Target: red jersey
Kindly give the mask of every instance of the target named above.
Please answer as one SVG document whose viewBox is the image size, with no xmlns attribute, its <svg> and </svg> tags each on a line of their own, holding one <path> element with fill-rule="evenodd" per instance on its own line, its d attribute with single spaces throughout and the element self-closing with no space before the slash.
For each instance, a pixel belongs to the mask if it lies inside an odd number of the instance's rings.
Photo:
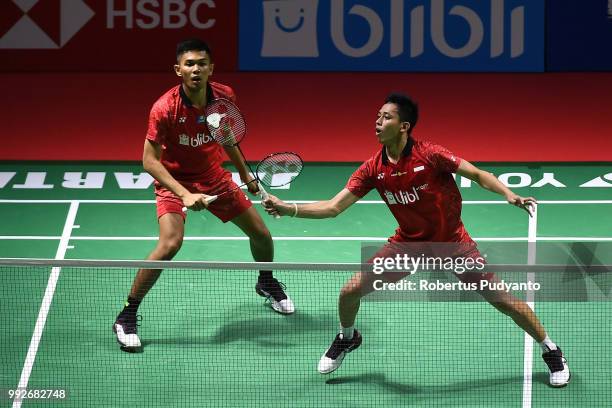
<svg viewBox="0 0 612 408">
<path fill-rule="evenodd" d="M 409 139 L 398 163 L 394 164 L 389 161 L 384 147 L 376 154 L 365 162 L 353 173 L 346 186 L 349 191 L 359 197 L 364 197 L 373 187 L 377 190 L 400 225 L 391 241 L 462 242 L 473 242 L 461 221 L 462 197 L 452 176 L 462 160 L 443 147 L 429 142 Z"/>
<path fill-rule="evenodd" d="M 158 99 L 153 106 L 150 113 L 146 138 L 162 146 L 161 162 L 176 180 L 187 182 L 209 177 L 214 177 L 224 171 L 221 166 L 224 160 L 223 149 L 210 135 L 206 126 L 206 118 L 204 110 L 194 107 L 184 91 L 181 84 L 172 88 Z M 213 98 L 224 98 L 235 101 L 235 93 L 230 87 L 209 81 L 207 95 L 209 103 Z"/>
</svg>

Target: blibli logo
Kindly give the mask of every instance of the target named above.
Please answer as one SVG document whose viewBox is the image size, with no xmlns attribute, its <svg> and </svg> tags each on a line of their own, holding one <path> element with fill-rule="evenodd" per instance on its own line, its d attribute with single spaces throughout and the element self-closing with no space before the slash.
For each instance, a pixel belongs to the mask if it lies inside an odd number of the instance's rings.
<svg viewBox="0 0 612 408">
<path fill-rule="evenodd" d="M 265 1 L 263 5 L 264 29 L 261 56 L 266 57 L 319 57 L 317 37 L 317 12 L 318 0 L 276 1 Z"/>
<path fill-rule="evenodd" d="M 349 0 L 336 0 L 321 2 L 317 0 L 263 1 L 263 30 L 260 58 L 321 57 L 313 60 L 319 68 L 344 68 L 352 61 L 364 62 L 357 68 L 376 68 L 391 63 L 395 69 L 410 69 L 425 67 L 456 68 L 455 61 L 465 61 L 463 68 L 489 69 L 516 59 L 518 67 L 540 67 L 542 53 L 526 46 L 543 41 L 542 25 L 544 12 L 543 0 L 387 0 L 383 1 Z M 240 5 L 254 7 L 249 0 L 243 0 Z M 248 66 L 248 56 L 243 59 Z M 295 67 L 303 70 L 302 64 Z M 254 40 L 248 37 L 245 42 Z"/>
<path fill-rule="evenodd" d="M 445 0 L 431 0 L 429 9 L 430 33 L 432 43 L 441 54 L 451 58 L 464 58 L 473 54 L 483 46 L 486 32 L 482 18 L 471 8 L 455 3 L 448 12 L 449 16 L 460 19 L 467 25 L 469 34 L 467 41 L 458 46 L 451 46 L 445 37 Z M 390 0 L 390 22 L 389 57 L 397 57 L 406 53 L 413 59 L 425 53 L 426 19 L 426 5 L 415 6 L 409 13 L 409 37 L 405 34 L 406 5 L 404 0 Z M 360 47 L 353 47 L 346 41 L 344 29 L 344 0 L 331 1 L 331 7 L 332 35 L 332 40 L 337 49 L 345 55 L 356 58 L 365 57 L 377 51 L 382 46 L 385 30 L 384 24 L 378 13 L 371 9 L 362 5 L 354 5 L 348 10 L 348 14 L 360 17 L 368 24 L 370 33 L 368 40 Z M 500 57 L 504 52 L 504 33 L 505 11 L 504 0 L 490 0 L 491 8 L 490 19 L 490 57 Z M 512 10 L 510 14 L 510 55 L 514 59 L 524 53 L 524 44 L 525 6 L 520 6 Z M 405 41 L 407 36 L 409 44 Z"/>
<path fill-rule="evenodd" d="M 420 200 L 420 197 L 418 191 L 420 189 L 426 188 L 426 185 L 417 188 L 413 186 L 412 191 L 398 191 L 394 193 L 389 191 L 385 191 L 384 194 L 388 204 L 393 205 L 397 204 L 408 205 Z"/>
</svg>

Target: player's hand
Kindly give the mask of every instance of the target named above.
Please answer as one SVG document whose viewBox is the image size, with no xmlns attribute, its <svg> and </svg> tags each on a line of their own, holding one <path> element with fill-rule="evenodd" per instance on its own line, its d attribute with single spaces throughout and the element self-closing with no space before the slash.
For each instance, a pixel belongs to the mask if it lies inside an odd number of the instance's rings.
<svg viewBox="0 0 612 408">
<path fill-rule="evenodd" d="M 244 183 L 248 183 L 247 188 L 250 194 L 255 195 L 259 195 L 260 191 L 259 186 L 256 180 L 255 180 L 250 174 L 243 177 L 241 177 L 242 182 Z"/>
<path fill-rule="evenodd" d="M 209 196 L 205 194 L 195 193 L 190 193 L 182 198 L 184 206 L 188 209 L 194 211 L 199 211 L 208 208 L 208 202 L 206 201 Z"/>
<path fill-rule="evenodd" d="M 532 197 L 522 197 L 512 193 L 506 197 L 507 201 L 511 204 L 523 209 L 528 213 L 531 218 L 535 210 L 537 203 L 536 199 Z"/>
<path fill-rule="evenodd" d="M 268 194 L 268 198 L 262 202 L 266 212 L 270 215 L 274 216 L 279 215 L 277 216 L 294 215 L 294 206 L 286 203 L 275 196 L 271 194 Z"/>
</svg>

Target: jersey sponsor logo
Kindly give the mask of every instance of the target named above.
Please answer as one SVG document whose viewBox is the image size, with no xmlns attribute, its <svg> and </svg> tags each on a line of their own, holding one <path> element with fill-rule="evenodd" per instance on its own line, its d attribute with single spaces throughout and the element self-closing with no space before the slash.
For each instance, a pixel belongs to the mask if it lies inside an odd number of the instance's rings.
<svg viewBox="0 0 612 408">
<path fill-rule="evenodd" d="M 180 134 L 179 137 L 179 143 L 182 145 L 190 145 L 190 140 L 189 136 L 185 134 Z"/>
<path fill-rule="evenodd" d="M 179 135 L 179 144 L 187 146 L 198 147 L 209 142 L 214 141 L 212 137 L 203 133 L 197 133 L 196 137 L 191 137 L 185 133 Z"/>
<path fill-rule="evenodd" d="M 45 0 L 3 0 L 8 2 L 7 6 L 12 14 L 5 16 L 9 18 L 14 17 L 16 21 L 0 39 L 0 49 L 60 49 L 78 32 L 88 23 L 95 13 L 83 0 L 64 0 L 52 3 Z M 49 16 L 57 15 L 57 19 L 51 23 Z M 47 7 L 55 7 L 52 11 Z"/>
<path fill-rule="evenodd" d="M 408 205 L 420 200 L 419 190 L 423 190 L 427 188 L 429 184 L 424 184 L 420 186 L 413 187 L 411 191 L 406 191 L 400 190 L 396 192 L 385 191 L 384 195 L 389 205 L 399 204 L 404 205 Z"/>
<path fill-rule="evenodd" d="M 421 171 L 425 169 L 425 166 L 418 166 L 414 168 L 413 171 L 415 173 Z"/>
</svg>

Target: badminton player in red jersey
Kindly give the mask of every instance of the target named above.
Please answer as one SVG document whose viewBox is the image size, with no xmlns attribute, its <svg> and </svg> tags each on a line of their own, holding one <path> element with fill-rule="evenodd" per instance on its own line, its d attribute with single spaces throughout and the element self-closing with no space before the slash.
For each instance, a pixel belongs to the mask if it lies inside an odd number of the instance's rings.
<svg viewBox="0 0 612 408">
<path fill-rule="evenodd" d="M 209 81 L 214 67 L 210 48 L 205 42 L 195 39 L 181 42 L 177 45 L 175 73 L 183 82 L 168 91 L 157 100 L 151 109 L 143 154 L 143 167 L 155 180 L 155 190 L 159 228 L 159 240 L 156 247 L 148 256 L 147 260 L 171 260 L 180 248 L 184 235 L 185 207 L 197 211 L 206 209 L 224 222 L 231 221 L 249 237 L 252 256 L 257 261 L 270 263 L 273 259 L 273 242 L 269 230 L 244 194 L 238 189 L 232 194 L 227 194 L 206 206 L 205 198 L 237 187 L 229 172 L 222 168 L 224 150 L 237 169 L 243 182 L 253 180 L 237 147 L 221 147 L 208 133 L 204 111 L 207 104 L 215 98 L 224 98 L 235 101 L 235 94 L 229 86 Z M 124 350 L 131 351 L 142 346 L 137 334 L 136 315 L 139 304 L 158 278 L 162 270 L 142 269 L 137 273 L 125 306 L 113 326 L 118 341 Z M 294 305 L 284 291 L 284 285 L 273 278 L 272 271 L 260 271 L 255 292 L 269 299 L 273 309 L 286 315 L 294 312 Z M 257 182 L 248 184 L 249 193 L 259 193 Z"/>
<path fill-rule="evenodd" d="M 330 200 L 300 205 L 290 205 L 272 196 L 264 203 L 268 213 L 306 218 L 325 218 L 337 216 L 373 189 L 377 190 L 399 224 L 395 234 L 375 256 L 393 256 L 401 243 L 452 243 L 462 247 L 462 257 L 474 259 L 480 256 L 475 244 L 460 219 L 462 198 L 451 173 L 456 173 L 474 181 L 484 188 L 504 196 L 509 203 L 525 210 L 531 215 L 535 199 L 521 197 L 512 192 L 490 173 L 483 171 L 438 145 L 413 138 L 412 133 L 418 119 L 418 106 L 407 96 L 400 94 L 390 94 L 380 110 L 376 122 L 376 135 L 383 147 L 353 173 L 344 189 Z M 374 290 L 373 281 L 377 279 L 394 283 L 408 274 L 383 272 L 381 276 L 359 271 L 346 282 L 340 293 L 339 302 L 340 331 L 319 361 L 318 371 L 324 375 L 339 368 L 346 354 L 360 346 L 363 337 L 354 327 L 361 298 Z M 566 385 L 570 378 L 570 371 L 561 350 L 550 339 L 535 314 L 526 303 L 505 292 L 486 289 L 478 292 L 497 309 L 511 318 L 540 344 L 544 359 L 550 370 L 550 385 L 558 387 Z M 455 274 L 463 282 L 498 279 L 491 273 Z"/>
</svg>

